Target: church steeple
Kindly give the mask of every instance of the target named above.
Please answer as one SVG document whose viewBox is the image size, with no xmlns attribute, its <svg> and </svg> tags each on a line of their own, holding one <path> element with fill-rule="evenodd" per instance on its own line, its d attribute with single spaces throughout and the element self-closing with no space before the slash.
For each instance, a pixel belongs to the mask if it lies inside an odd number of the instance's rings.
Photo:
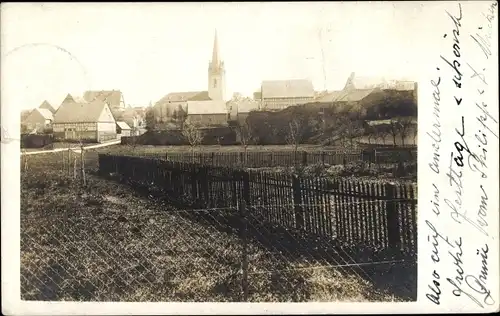
<svg viewBox="0 0 500 316">
<path fill-rule="evenodd" d="M 216 67 L 218 67 L 220 62 L 219 57 L 219 51 L 217 34 L 217 30 L 215 28 L 214 42 L 213 46 L 212 61 L 211 61 L 213 66 Z"/>
<path fill-rule="evenodd" d="M 217 30 L 215 30 L 212 56 L 212 60 L 209 62 L 208 77 L 208 89 L 209 97 L 213 100 L 224 100 L 225 94 L 225 68 L 224 63 L 221 59 L 220 56 L 218 43 Z"/>
</svg>

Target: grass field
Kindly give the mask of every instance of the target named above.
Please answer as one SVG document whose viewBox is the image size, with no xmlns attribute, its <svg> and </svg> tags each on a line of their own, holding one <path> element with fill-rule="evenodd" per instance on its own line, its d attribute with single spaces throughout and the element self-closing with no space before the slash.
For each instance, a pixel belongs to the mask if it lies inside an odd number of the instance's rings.
<svg viewBox="0 0 500 316">
<path fill-rule="evenodd" d="M 81 186 L 78 181 L 60 171 L 60 154 L 44 154 L 30 157 L 30 169 L 22 172 L 21 207 L 21 279 L 23 299 L 67 300 L 172 301 L 241 301 L 241 242 L 234 232 L 221 230 L 187 213 L 133 191 L 129 186 L 108 181 L 88 173 L 86 187 Z M 321 261 L 310 262 L 303 258 L 291 261 L 280 254 L 252 242 L 248 246 L 249 258 L 248 301 L 398 301 L 402 299 L 377 288 L 353 269 L 325 267 Z M 232 210 L 221 210 L 210 213 L 213 218 L 225 218 L 221 214 Z"/>
</svg>

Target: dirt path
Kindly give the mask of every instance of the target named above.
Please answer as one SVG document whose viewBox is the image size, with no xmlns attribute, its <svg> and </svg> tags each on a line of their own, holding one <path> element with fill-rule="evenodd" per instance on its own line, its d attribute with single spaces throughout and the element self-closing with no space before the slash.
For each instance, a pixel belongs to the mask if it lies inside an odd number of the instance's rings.
<svg viewBox="0 0 500 316">
<path fill-rule="evenodd" d="M 79 147 L 75 147 L 77 148 L 62 148 L 50 150 L 46 150 L 29 152 L 21 152 L 21 155 L 32 155 L 39 154 L 52 153 L 66 151 L 70 150 L 76 153 L 80 153 L 81 151 Z M 91 149 L 110 146 L 113 145 L 117 145 L 121 143 L 121 140 L 114 140 L 116 141 L 112 141 L 95 145 L 85 146 L 83 147 L 86 149 Z"/>
</svg>

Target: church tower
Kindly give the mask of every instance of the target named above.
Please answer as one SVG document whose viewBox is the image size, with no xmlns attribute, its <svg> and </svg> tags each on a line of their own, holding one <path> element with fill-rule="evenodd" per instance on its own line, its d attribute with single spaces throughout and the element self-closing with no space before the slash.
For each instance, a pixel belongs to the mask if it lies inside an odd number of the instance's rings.
<svg viewBox="0 0 500 316">
<path fill-rule="evenodd" d="M 217 31 L 215 31 L 214 43 L 213 48 L 212 59 L 209 63 L 208 74 L 208 91 L 209 97 L 213 100 L 224 100 L 225 96 L 225 71 L 224 62 L 220 58 L 219 49 L 218 44 Z"/>
</svg>

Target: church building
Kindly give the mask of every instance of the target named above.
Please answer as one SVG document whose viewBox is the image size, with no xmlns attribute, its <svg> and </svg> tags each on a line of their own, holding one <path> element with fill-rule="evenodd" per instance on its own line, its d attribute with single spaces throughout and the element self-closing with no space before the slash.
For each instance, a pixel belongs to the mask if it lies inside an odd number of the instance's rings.
<svg viewBox="0 0 500 316">
<path fill-rule="evenodd" d="M 226 74 L 224 61 L 221 61 L 218 43 L 217 32 L 215 32 L 212 55 L 212 59 L 209 61 L 207 77 L 208 81 L 207 90 L 203 91 L 171 92 L 158 101 L 154 106 L 155 120 L 160 123 L 166 123 L 170 121 L 175 117 L 174 112 L 181 108 L 187 113 L 187 120 L 197 124 L 218 126 L 227 124 L 227 110 L 225 105 L 226 81 Z"/>
</svg>

